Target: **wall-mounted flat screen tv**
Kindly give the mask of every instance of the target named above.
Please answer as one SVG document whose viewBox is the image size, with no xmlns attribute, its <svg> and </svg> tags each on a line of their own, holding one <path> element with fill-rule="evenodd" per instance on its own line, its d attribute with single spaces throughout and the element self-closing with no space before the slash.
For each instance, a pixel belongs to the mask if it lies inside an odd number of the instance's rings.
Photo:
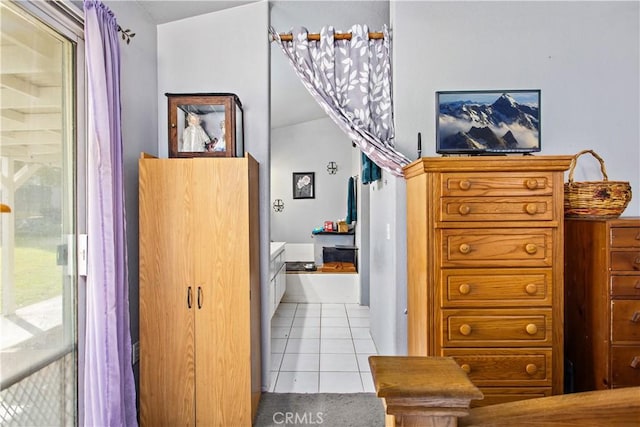
<svg viewBox="0 0 640 427">
<path fill-rule="evenodd" d="M 488 91 L 436 91 L 436 152 L 440 154 L 481 154 L 532 153 L 541 151 L 540 126 L 540 90 L 492 90 Z"/>
</svg>

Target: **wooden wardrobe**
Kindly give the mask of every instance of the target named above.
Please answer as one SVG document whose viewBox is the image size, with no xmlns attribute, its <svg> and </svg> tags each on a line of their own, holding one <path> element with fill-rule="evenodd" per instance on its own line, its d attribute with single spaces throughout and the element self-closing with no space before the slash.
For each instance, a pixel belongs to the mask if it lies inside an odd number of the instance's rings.
<svg viewBox="0 0 640 427">
<path fill-rule="evenodd" d="M 462 157 L 421 158 L 404 168 L 407 186 L 408 318 L 408 355 L 413 356 L 452 356 L 484 394 L 484 399 L 473 404 L 486 405 L 563 393 L 563 172 L 569 167 L 571 156 L 479 156 Z"/>
<path fill-rule="evenodd" d="M 261 392 L 259 237 L 258 196 L 258 164 L 249 154 L 242 158 L 187 158 L 157 159 L 143 155 L 139 161 L 139 261 L 140 371 L 140 420 L 142 426 L 250 426 L 255 415 Z"/>
</svg>

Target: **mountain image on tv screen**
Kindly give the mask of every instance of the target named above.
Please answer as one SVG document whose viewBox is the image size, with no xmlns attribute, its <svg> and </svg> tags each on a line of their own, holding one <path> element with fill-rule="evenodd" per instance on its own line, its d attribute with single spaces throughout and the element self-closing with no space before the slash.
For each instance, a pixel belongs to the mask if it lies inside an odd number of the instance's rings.
<svg viewBox="0 0 640 427">
<path fill-rule="evenodd" d="M 438 153 L 495 152 L 531 152 L 540 151 L 540 91 L 501 91 L 499 92 L 438 92 L 437 149 Z"/>
</svg>

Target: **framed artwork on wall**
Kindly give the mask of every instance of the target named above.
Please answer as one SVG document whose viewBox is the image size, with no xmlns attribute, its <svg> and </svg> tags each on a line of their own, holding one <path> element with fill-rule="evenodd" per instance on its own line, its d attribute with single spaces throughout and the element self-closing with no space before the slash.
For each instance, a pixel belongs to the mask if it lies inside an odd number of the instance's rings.
<svg viewBox="0 0 640 427">
<path fill-rule="evenodd" d="M 315 172 L 294 172 L 292 181 L 293 187 L 293 199 L 311 199 L 315 198 Z"/>
</svg>

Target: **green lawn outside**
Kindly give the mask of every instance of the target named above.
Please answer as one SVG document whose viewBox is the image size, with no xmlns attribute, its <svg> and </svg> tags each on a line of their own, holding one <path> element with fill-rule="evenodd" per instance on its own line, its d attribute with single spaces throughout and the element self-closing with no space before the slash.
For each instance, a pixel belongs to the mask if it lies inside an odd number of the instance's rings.
<svg viewBox="0 0 640 427">
<path fill-rule="evenodd" d="M 14 275 L 15 279 L 14 287 L 16 307 L 19 308 L 54 297 L 62 293 L 62 266 L 56 265 L 56 245 L 48 239 L 16 239 L 16 245 L 14 255 Z"/>
</svg>

